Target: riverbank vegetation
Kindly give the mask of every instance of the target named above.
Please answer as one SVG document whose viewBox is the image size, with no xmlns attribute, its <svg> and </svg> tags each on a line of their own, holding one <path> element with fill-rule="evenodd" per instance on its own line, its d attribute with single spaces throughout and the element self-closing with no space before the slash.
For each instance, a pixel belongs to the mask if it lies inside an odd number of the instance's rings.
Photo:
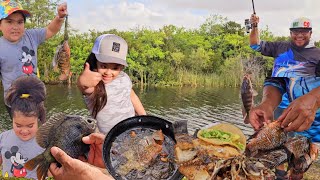
<svg viewBox="0 0 320 180">
<path fill-rule="evenodd" d="M 107 30 L 100 32 L 94 30 L 84 33 L 80 33 L 70 27 L 69 38 L 69 44 L 71 48 L 72 83 L 76 82 L 76 79 L 81 72 L 85 61 L 91 50 L 94 41 L 96 37 L 104 33 L 113 33 L 122 37 L 128 42 L 129 48 L 127 59 L 129 66 L 125 70 L 133 80 L 133 82 L 142 86 L 147 85 L 170 86 L 229 86 L 236 87 L 240 85 L 242 77 L 245 72 L 244 68 L 249 60 L 256 62 L 253 69 L 256 84 L 261 85 L 265 76 L 269 74 L 272 69 L 273 59 L 264 57 L 250 49 L 249 44 L 249 37 L 246 33 L 243 25 L 229 20 L 218 15 L 211 15 L 200 27 L 193 29 L 188 29 L 171 25 L 167 25 L 157 30 L 153 30 L 141 27 L 125 31 L 119 31 L 115 29 Z M 52 64 L 52 60 L 57 46 L 63 39 L 63 29 L 58 35 L 41 45 L 38 50 L 38 65 L 41 79 L 47 83 L 58 83 L 58 73 L 53 71 Z M 35 27 L 44 27 L 54 16 L 56 8 L 56 3 L 48 0 L 34 1 L 36 0 L 28 0 L 23 3 L 26 9 L 30 10 L 33 15 L 27 22 L 26 27 L 30 28 Z M 281 40 L 289 38 L 287 37 L 276 37 L 267 29 L 263 29 L 260 32 L 262 40 Z"/>
</svg>

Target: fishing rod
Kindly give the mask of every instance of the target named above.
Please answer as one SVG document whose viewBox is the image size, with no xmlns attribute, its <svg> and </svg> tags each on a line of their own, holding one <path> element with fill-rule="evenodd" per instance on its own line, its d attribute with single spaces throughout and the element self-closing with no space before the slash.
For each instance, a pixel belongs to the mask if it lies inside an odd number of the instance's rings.
<svg viewBox="0 0 320 180">
<path fill-rule="evenodd" d="M 251 19 L 245 19 L 245 25 L 247 34 L 248 33 L 250 33 L 250 29 L 254 28 L 252 27 L 257 27 L 257 25 L 255 22 L 254 24 L 249 20 Z M 252 2 L 253 14 L 256 15 L 254 3 L 254 0 L 252 0 Z"/>
</svg>

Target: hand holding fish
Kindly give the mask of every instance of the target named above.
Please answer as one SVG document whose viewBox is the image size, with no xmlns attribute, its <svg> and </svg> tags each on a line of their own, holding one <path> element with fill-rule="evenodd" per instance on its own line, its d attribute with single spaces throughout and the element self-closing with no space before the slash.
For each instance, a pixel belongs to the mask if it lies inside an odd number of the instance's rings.
<svg viewBox="0 0 320 180">
<path fill-rule="evenodd" d="M 318 104 L 317 106 L 317 99 L 313 94 L 309 93 L 302 96 L 291 102 L 287 109 L 285 109 L 281 116 L 277 119 L 282 122 L 281 127 L 286 129 L 284 130 L 287 131 L 303 131 L 309 129 L 313 122 L 315 117 L 316 111 L 318 110 L 319 106 Z"/>
<path fill-rule="evenodd" d="M 67 8 L 67 3 L 63 3 L 61 4 L 57 7 L 57 9 L 58 17 L 62 19 L 63 18 L 66 16 L 67 16 L 68 13 Z"/>
<path fill-rule="evenodd" d="M 253 126 L 254 130 L 259 130 L 266 122 L 267 124 L 270 123 L 273 119 L 273 109 L 271 105 L 266 102 L 264 102 L 255 107 L 250 110 L 249 121 L 252 126 Z"/>
<path fill-rule="evenodd" d="M 93 133 L 88 136 L 83 137 L 82 140 L 85 144 L 90 144 L 90 149 L 87 161 L 84 157 L 80 157 L 79 159 L 93 165 L 101 168 L 105 168 L 105 166 L 102 155 L 103 143 L 104 143 L 105 135 L 98 133 Z"/>
<path fill-rule="evenodd" d="M 54 157 L 61 165 L 61 167 L 58 167 L 56 163 L 51 164 L 49 169 L 53 176 L 55 180 L 67 180 L 71 179 L 84 180 L 100 180 L 105 179 L 103 180 L 113 179 L 113 178 L 104 174 L 98 169 L 83 162 L 77 159 L 74 159 L 69 156 L 63 151 L 60 148 L 56 147 L 52 147 L 51 149 L 51 153 Z"/>
</svg>

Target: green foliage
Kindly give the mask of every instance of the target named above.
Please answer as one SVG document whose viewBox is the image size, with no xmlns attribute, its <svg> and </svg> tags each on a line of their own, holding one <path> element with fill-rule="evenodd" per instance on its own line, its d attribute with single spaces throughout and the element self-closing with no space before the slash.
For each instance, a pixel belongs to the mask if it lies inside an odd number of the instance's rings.
<svg viewBox="0 0 320 180">
<path fill-rule="evenodd" d="M 257 77 L 263 77 L 271 71 L 273 64 L 273 59 L 263 57 L 258 53 L 251 50 L 249 46 L 249 40 L 248 35 L 244 33 L 244 26 L 218 15 L 212 15 L 197 29 L 192 30 L 172 25 L 167 25 L 158 30 L 152 30 L 144 28 L 138 28 L 127 31 L 119 31 L 115 29 L 111 29 L 107 31 L 99 32 L 94 30 L 84 33 L 79 33 L 69 28 L 69 43 L 71 50 L 71 61 L 72 80 L 74 83 L 82 71 L 84 63 L 91 50 L 95 38 L 104 33 L 112 33 L 121 36 L 128 42 L 129 50 L 127 58 L 128 66 L 125 70 L 132 79 L 134 83 L 138 83 L 142 86 L 148 84 L 166 85 L 193 86 L 203 85 L 208 86 L 238 86 L 241 81 L 243 70 L 242 60 L 257 57 L 262 61 L 261 68 Z M 54 17 L 56 13 L 56 7 L 60 0 L 23 0 L 22 5 L 33 14 L 28 20 L 25 27 L 29 28 L 45 27 Z M 56 83 L 58 78 L 59 73 L 54 71 L 52 67 L 52 60 L 57 47 L 63 39 L 63 31 L 41 45 L 38 50 L 38 67 L 40 71 L 41 79 L 48 83 Z M 267 29 L 261 29 L 261 39 L 273 41 L 276 40 L 288 40 L 288 37 L 276 37 Z"/>
</svg>

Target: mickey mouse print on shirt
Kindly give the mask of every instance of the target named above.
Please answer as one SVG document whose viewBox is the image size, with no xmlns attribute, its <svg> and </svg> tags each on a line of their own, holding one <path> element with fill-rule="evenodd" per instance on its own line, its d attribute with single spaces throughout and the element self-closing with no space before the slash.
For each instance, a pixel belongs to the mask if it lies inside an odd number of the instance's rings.
<svg viewBox="0 0 320 180">
<path fill-rule="evenodd" d="M 25 168 L 24 169 L 24 164 L 27 162 L 28 158 L 24 158 L 22 154 L 19 151 L 18 153 L 19 149 L 17 146 L 12 146 L 10 151 L 6 151 L 5 154 L 6 159 L 9 159 L 12 164 L 10 171 L 13 175 L 15 177 L 25 177 L 27 174 L 27 172 Z"/>
<path fill-rule="evenodd" d="M 29 50 L 29 48 L 25 46 L 23 46 L 22 49 L 23 53 L 22 51 L 22 58 L 20 60 L 23 64 L 22 69 L 23 73 L 28 74 L 26 75 L 37 74 L 34 71 L 34 67 L 35 67 L 33 63 L 32 62 L 32 56 L 35 56 L 35 51 L 33 50 Z"/>
</svg>

